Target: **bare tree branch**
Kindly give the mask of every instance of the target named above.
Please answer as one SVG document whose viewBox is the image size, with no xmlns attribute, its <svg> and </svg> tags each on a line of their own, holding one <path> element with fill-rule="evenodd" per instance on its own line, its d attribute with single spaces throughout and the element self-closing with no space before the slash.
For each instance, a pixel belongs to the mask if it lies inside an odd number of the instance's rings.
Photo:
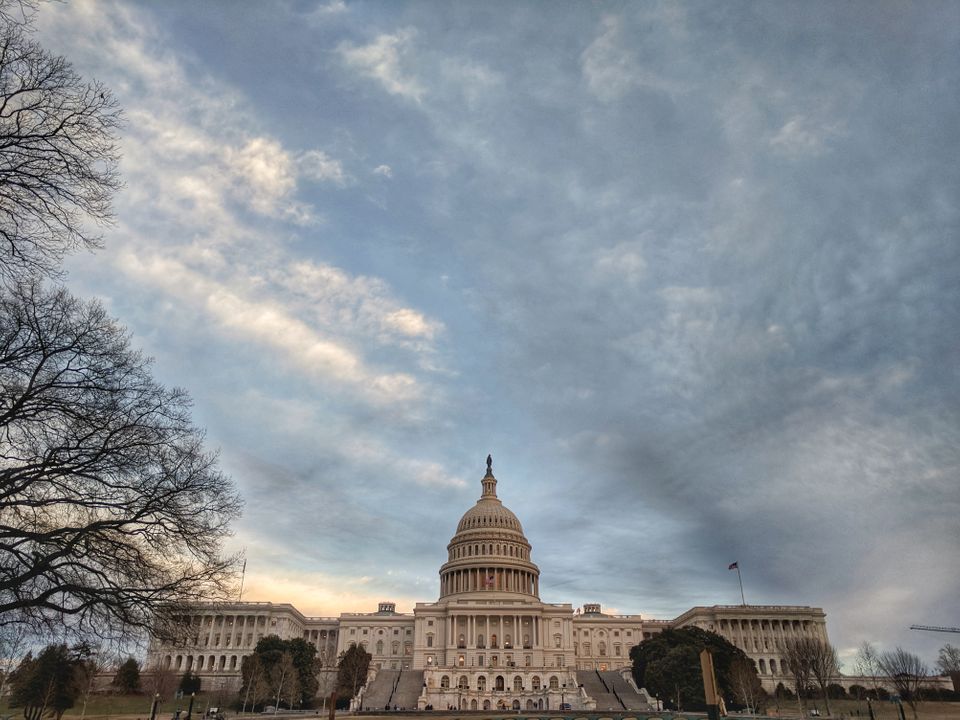
<svg viewBox="0 0 960 720">
<path fill-rule="evenodd" d="M 116 134 L 121 124 L 121 113 L 109 89 L 97 82 L 85 82 L 65 59 L 47 52 L 28 36 L 35 6 L 34 2 L 2 0 L 0 4 L 0 280 L 7 281 L 30 274 L 55 275 L 64 256 L 75 248 L 97 248 L 100 238 L 88 225 L 103 226 L 112 222 L 111 198 L 121 184 L 117 171 L 118 155 Z"/>
<path fill-rule="evenodd" d="M 168 637 L 180 634 L 174 623 L 181 603 L 228 597 L 236 571 L 236 559 L 222 556 L 222 543 L 242 504 L 229 479 L 218 469 L 216 456 L 203 450 L 203 433 L 190 423 L 190 398 L 180 389 L 166 389 L 151 379 L 149 361 L 129 347 L 128 333 L 108 316 L 98 303 L 78 301 L 63 290 L 48 291 L 29 283 L 0 293 L 0 624 L 25 622 L 33 627 L 62 626 L 101 636 L 141 629 Z"/>
</svg>

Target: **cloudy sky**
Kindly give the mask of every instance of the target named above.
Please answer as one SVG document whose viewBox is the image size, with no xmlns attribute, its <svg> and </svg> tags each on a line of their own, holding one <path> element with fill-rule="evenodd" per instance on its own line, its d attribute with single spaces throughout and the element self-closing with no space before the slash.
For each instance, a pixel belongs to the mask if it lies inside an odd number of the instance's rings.
<svg viewBox="0 0 960 720">
<path fill-rule="evenodd" d="M 233 544 L 249 556 L 245 598 L 293 603 L 308 615 L 373 610 L 380 599 L 405 609 L 438 596 L 437 572 L 458 518 L 478 498 L 485 455 L 492 452 L 502 500 L 519 515 L 542 571 L 542 598 L 670 619 L 693 605 L 739 603 L 739 588 L 728 563 L 740 561 L 748 603 L 819 605 L 827 611 L 830 636 L 847 656 L 862 640 L 909 647 L 931 660 L 948 637 L 910 632 L 910 623 L 960 625 L 960 141 L 960 3 L 730 3 L 106 2 L 43 5 L 37 24 L 40 41 L 112 88 L 125 111 L 123 189 L 102 252 L 72 258 L 69 283 L 78 294 L 100 297 L 154 359 L 157 377 L 192 392 L 196 417 L 247 501 Z"/>
</svg>

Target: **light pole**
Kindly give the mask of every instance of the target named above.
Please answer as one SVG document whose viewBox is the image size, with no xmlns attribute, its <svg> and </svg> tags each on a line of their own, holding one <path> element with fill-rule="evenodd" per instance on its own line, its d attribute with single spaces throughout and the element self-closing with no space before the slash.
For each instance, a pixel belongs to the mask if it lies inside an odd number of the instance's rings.
<svg viewBox="0 0 960 720">
<path fill-rule="evenodd" d="M 565 695 L 566 683 L 563 683 L 561 687 L 561 701 L 560 710 L 563 711 L 565 710 Z"/>
</svg>

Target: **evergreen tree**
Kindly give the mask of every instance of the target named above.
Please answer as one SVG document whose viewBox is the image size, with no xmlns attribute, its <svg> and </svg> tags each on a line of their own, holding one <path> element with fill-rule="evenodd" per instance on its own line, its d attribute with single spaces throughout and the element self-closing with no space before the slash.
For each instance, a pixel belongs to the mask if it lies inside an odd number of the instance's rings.
<svg viewBox="0 0 960 720">
<path fill-rule="evenodd" d="M 120 665 L 112 682 L 112 685 L 127 693 L 135 693 L 140 691 L 140 665 L 134 658 L 130 657 Z"/>
<path fill-rule="evenodd" d="M 22 707 L 25 720 L 39 720 L 45 715 L 51 715 L 59 720 L 67 709 L 73 706 L 86 681 L 85 667 L 81 652 L 68 649 L 66 645 L 49 645 L 35 658 L 29 653 L 11 677 L 10 707 Z"/>
<path fill-rule="evenodd" d="M 754 687 L 753 680 L 743 678 L 745 672 L 757 673 L 753 661 L 741 650 L 719 635 L 696 627 L 666 630 L 634 647 L 630 651 L 636 683 L 661 699 L 668 708 L 677 709 L 678 705 L 685 710 L 704 710 L 706 705 L 699 655 L 703 649 L 711 650 L 718 687 L 728 707 L 740 706 L 742 702 L 737 688 Z M 734 667 L 740 675 L 734 679 Z"/>
</svg>

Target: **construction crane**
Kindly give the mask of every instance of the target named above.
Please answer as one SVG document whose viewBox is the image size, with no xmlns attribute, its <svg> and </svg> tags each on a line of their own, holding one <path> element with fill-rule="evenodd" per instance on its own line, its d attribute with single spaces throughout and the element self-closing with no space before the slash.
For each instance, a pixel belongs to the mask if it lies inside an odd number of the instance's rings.
<svg viewBox="0 0 960 720">
<path fill-rule="evenodd" d="M 910 630 L 916 630 L 949 633 L 960 633 L 960 628 L 954 627 L 919 625 L 911 625 Z"/>
</svg>

